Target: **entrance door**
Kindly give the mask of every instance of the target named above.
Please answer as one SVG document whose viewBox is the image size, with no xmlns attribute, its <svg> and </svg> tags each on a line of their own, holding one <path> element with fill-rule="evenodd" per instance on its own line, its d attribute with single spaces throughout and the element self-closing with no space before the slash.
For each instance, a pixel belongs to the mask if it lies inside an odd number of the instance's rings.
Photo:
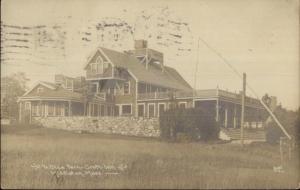
<svg viewBox="0 0 300 190">
<path fill-rule="evenodd" d="M 138 107 L 138 117 L 144 117 L 144 104 L 139 104 Z"/>
</svg>

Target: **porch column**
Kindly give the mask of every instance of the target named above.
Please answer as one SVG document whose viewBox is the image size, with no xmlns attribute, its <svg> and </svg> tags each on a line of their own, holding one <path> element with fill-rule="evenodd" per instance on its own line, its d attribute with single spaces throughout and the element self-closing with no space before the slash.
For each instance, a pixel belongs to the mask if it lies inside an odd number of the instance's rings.
<svg viewBox="0 0 300 190">
<path fill-rule="evenodd" d="M 91 103 L 88 103 L 88 116 L 91 116 Z"/>
<path fill-rule="evenodd" d="M 30 111 L 28 112 L 30 113 L 29 117 L 29 121 L 30 125 L 32 122 L 32 105 L 30 101 L 29 107 Z"/>
<path fill-rule="evenodd" d="M 53 116 L 57 116 L 56 113 L 56 108 L 57 110 L 56 106 L 56 102 L 54 102 L 54 109 Z"/>
<path fill-rule="evenodd" d="M 216 102 L 216 120 L 218 123 L 219 119 L 219 100 L 217 97 Z"/>
<path fill-rule="evenodd" d="M 48 117 L 48 106 L 49 102 L 45 102 L 45 117 Z"/>
<path fill-rule="evenodd" d="M 233 127 L 236 128 L 236 104 L 234 104 L 234 114 L 233 123 Z"/>
<path fill-rule="evenodd" d="M 228 109 L 226 105 L 225 112 L 225 121 L 224 119 L 225 124 L 225 128 L 229 127 L 227 126 L 228 124 Z"/>
<path fill-rule="evenodd" d="M 19 122 L 23 121 L 22 120 L 22 101 L 20 101 L 19 104 Z"/>
<path fill-rule="evenodd" d="M 69 116 L 72 116 L 71 101 L 68 101 L 68 104 Z"/>
</svg>

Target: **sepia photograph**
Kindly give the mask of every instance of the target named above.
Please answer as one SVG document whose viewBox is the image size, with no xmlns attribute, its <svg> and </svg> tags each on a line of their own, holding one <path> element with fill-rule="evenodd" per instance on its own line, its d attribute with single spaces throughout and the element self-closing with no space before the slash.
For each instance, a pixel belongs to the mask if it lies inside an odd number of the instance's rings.
<svg viewBox="0 0 300 190">
<path fill-rule="evenodd" d="M 1 189 L 300 189 L 300 41 L 299 34 L 300 4 L 298 0 L 78 0 L 1 0 Z"/>
</svg>

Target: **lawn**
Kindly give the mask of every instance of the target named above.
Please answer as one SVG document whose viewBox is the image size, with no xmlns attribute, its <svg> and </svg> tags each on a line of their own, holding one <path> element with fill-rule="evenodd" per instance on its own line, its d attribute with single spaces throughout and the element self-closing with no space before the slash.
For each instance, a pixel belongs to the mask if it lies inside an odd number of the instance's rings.
<svg viewBox="0 0 300 190">
<path fill-rule="evenodd" d="M 273 167 L 280 165 L 279 147 L 265 144 L 253 144 L 242 147 L 235 144 L 193 143 L 168 143 L 155 139 L 95 134 L 79 134 L 72 132 L 37 127 L 23 126 L 1 126 L 1 188 L 8 188 L 138 188 L 247 188 L 296 188 L 299 184 L 299 168 L 297 154 L 293 154 L 292 161 L 288 162 L 284 172 L 280 173 L 273 172 Z"/>
</svg>

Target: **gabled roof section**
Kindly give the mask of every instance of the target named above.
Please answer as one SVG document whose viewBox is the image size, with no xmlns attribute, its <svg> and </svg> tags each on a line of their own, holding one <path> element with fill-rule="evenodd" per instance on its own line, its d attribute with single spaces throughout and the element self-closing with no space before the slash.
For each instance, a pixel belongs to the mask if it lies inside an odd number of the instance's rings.
<svg viewBox="0 0 300 190">
<path fill-rule="evenodd" d="M 34 85 L 33 86 L 33 87 L 26 92 L 24 92 L 26 93 L 22 95 L 25 96 L 28 94 L 39 85 L 41 85 L 53 90 L 57 87 L 56 86 L 55 84 L 43 81 L 39 81 Z"/>
<path fill-rule="evenodd" d="M 91 53 L 93 54 L 90 54 L 86 63 L 84 66 L 84 69 L 88 68 L 87 67 L 91 62 L 96 55 L 99 54 L 104 61 L 111 63 L 111 62 L 107 56 L 103 53 L 100 47 L 99 47 L 93 52 Z"/>
<path fill-rule="evenodd" d="M 49 82 L 38 82 L 31 90 L 27 91 L 24 95 L 20 97 L 20 99 L 25 98 L 33 97 L 40 98 L 60 98 L 74 100 L 79 100 L 82 98 L 82 94 L 68 90 L 67 90 L 62 87 Z M 40 85 L 42 85 L 48 88 L 50 90 L 40 92 L 38 93 L 35 92 L 31 93 L 33 89 Z"/>
<path fill-rule="evenodd" d="M 115 66 L 127 69 L 130 74 L 134 75 L 133 77 L 137 79 L 139 83 L 140 82 L 150 83 L 150 84 L 181 90 L 191 90 L 191 88 L 188 84 L 180 75 L 175 69 L 171 69 L 170 67 L 167 68 L 168 72 L 162 72 L 162 70 L 156 67 L 149 67 L 148 70 L 141 64 L 137 58 L 128 54 L 119 52 L 112 50 L 106 48 L 100 47 L 101 50 L 105 55 L 112 63 Z"/>
</svg>

